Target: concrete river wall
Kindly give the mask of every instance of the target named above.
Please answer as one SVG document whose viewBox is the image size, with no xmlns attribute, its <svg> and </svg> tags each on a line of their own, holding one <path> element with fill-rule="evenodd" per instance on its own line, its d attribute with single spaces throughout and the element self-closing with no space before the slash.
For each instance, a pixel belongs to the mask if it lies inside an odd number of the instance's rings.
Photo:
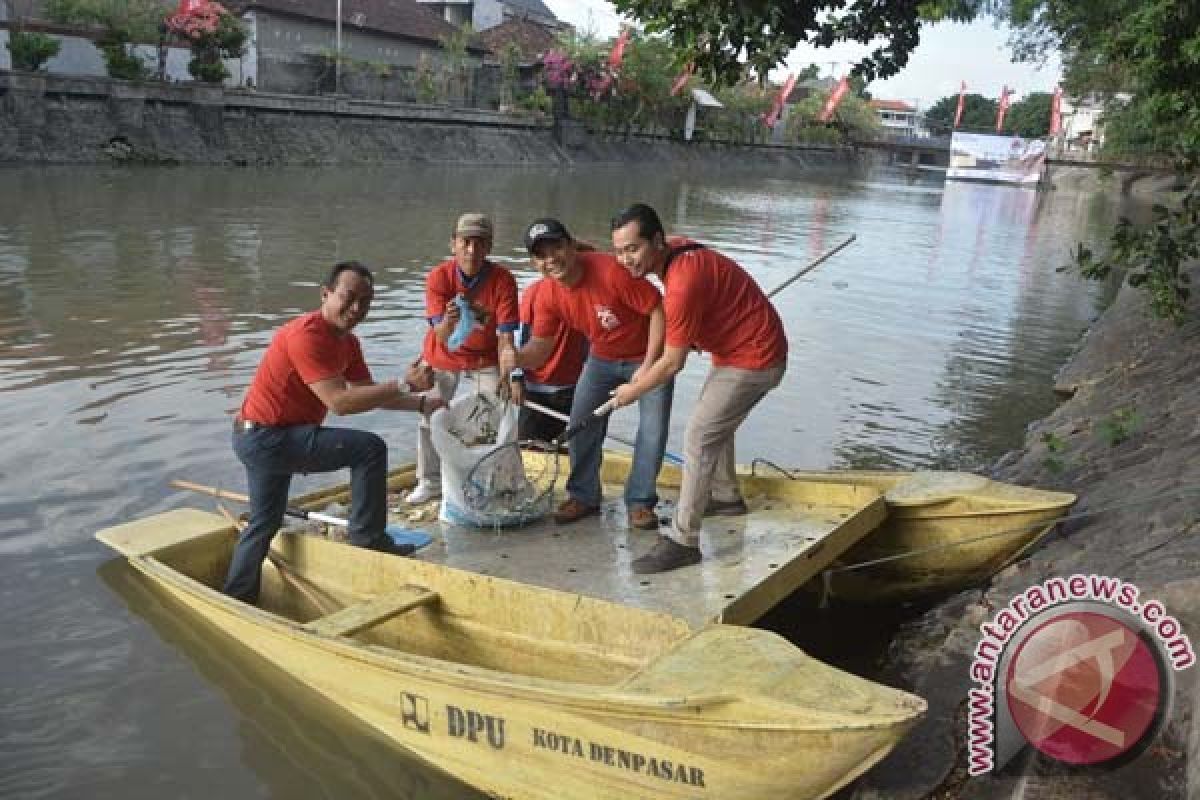
<svg viewBox="0 0 1200 800">
<path fill-rule="evenodd" d="M 550 119 L 450 107 L 363 101 L 347 97 L 284 95 L 195 84 L 133 83 L 108 79 L 0 71 L 0 164 L 90 164 L 120 162 L 158 164 L 269 165 L 423 163 L 520 165 L 534 164 L 675 162 L 728 165 L 733 152 L 739 165 L 803 169 L 847 164 L 855 158 L 848 148 L 744 146 L 718 143 L 688 143 L 643 137 L 596 137 L 572 122 L 556 127 Z"/>
</svg>

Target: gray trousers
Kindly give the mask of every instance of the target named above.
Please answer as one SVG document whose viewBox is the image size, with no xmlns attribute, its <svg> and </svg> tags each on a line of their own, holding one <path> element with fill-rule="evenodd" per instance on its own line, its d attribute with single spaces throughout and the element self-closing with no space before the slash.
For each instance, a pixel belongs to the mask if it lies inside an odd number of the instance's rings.
<svg viewBox="0 0 1200 800">
<path fill-rule="evenodd" d="M 500 374 L 495 366 L 472 370 L 454 371 L 434 369 L 434 391 L 449 404 L 460 392 L 464 394 L 479 392 L 496 393 Z M 420 483 L 428 483 L 441 489 L 441 462 L 432 440 L 429 415 L 422 415 L 418 424 L 417 475 Z"/>
<path fill-rule="evenodd" d="M 674 518 L 669 535 L 679 543 L 691 546 L 698 545 L 705 510 L 710 498 L 725 502 L 740 499 L 741 495 L 736 476 L 735 433 L 750 412 L 767 393 L 779 385 L 785 372 L 786 364 L 762 370 L 749 370 L 732 367 L 712 367 L 705 381 L 686 429 L 682 483 Z"/>
</svg>

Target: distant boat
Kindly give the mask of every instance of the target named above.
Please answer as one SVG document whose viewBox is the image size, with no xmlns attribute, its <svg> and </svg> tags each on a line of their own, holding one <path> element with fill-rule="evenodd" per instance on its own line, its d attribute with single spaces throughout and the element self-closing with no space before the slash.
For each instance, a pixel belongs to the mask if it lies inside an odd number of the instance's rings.
<svg viewBox="0 0 1200 800">
<path fill-rule="evenodd" d="M 194 509 L 177 509 L 104 530 L 96 534 L 182 607 L 436 766 L 498 796 L 529 798 L 799 798 L 825 798 L 882 759 L 927 711 L 924 700 L 823 665 L 772 632 L 717 623 L 696 629 L 674 616 L 411 559 L 385 555 L 308 534 L 282 533 L 274 540 L 257 608 L 220 594 L 236 531 L 226 518 Z"/>
</svg>

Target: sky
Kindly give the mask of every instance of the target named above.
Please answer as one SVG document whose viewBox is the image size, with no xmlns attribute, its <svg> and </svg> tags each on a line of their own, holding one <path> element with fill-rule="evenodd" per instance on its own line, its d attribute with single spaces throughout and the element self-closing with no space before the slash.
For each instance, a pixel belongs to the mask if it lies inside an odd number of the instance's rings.
<svg viewBox="0 0 1200 800">
<path fill-rule="evenodd" d="M 897 75 L 885 81 L 875 81 L 868 88 L 873 98 L 901 100 L 925 110 L 943 97 L 958 94 L 960 81 L 966 81 L 968 91 L 997 99 L 1005 85 L 1015 90 L 1014 100 L 1036 91 L 1052 92 L 1061 72 L 1057 56 L 1043 67 L 1012 63 L 1007 29 L 997 29 L 991 20 L 983 20 L 967 25 L 943 23 L 922 28 L 921 42 L 910 57 L 909 64 Z M 607 0 L 543 0 L 559 18 L 583 30 L 592 30 L 603 36 L 614 36 L 618 31 L 622 20 Z M 816 62 L 820 67 L 822 76 L 841 77 L 868 48 L 857 44 L 840 44 L 827 50 L 801 46 L 790 55 L 785 66 L 771 73 L 771 79 L 782 82 L 789 69 L 797 70 Z"/>
</svg>

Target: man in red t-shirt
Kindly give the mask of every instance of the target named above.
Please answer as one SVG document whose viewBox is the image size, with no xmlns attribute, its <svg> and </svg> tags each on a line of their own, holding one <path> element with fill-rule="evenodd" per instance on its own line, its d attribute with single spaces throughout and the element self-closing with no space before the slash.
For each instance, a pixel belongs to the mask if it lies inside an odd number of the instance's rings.
<svg viewBox="0 0 1200 800">
<path fill-rule="evenodd" d="M 551 442 L 565 430 L 565 422 L 524 405 L 526 400 L 537 403 L 565 416 L 570 414 L 577 383 L 588 352 L 587 339 L 575 329 L 565 328 L 544 364 L 536 369 L 516 370 L 512 373 L 514 401 L 521 405 L 519 424 L 519 438 L 524 441 Z M 518 331 L 518 345 L 524 346 L 531 338 L 534 325 L 534 309 L 539 293 L 546 288 L 549 279 L 541 278 L 525 287 L 520 296 L 520 327 Z"/>
<path fill-rule="evenodd" d="M 426 279 L 426 312 L 429 326 L 422 353 L 422 361 L 433 368 L 434 384 L 439 394 L 448 404 L 459 390 L 495 392 L 508 390 L 507 382 L 501 388 L 497 366 L 500 353 L 514 351 L 514 335 L 519 323 L 516 282 L 510 271 L 488 260 L 493 241 L 493 224 L 486 215 L 472 212 L 463 214 L 457 220 L 450 242 L 453 258 L 443 261 L 432 269 Z M 405 500 L 411 504 L 423 503 L 441 496 L 441 462 L 432 440 L 429 417 L 425 414 L 419 422 L 417 456 L 417 485 Z"/>
<path fill-rule="evenodd" d="M 651 551 L 631 563 L 635 573 L 655 573 L 700 562 L 699 536 L 704 515 L 739 515 L 747 510 L 737 482 L 734 441 L 736 430 L 759 401 L 782 381 L 787 359 L 787 341 L 780 317 L 757 283 L 736 262 L 702 245 L 680 238 L 667 239 L 657 212 L 643 204 L 636 204 L 616 216 L 611 224 L 615 256 L 635 278 L 656 274 L 663 283 L 666 321 L 665 346 L 661 357 L 642 371 L 635 380 L 617 388 L 614 396 L 618 407 L 633 402 L 673 378 L 682 369 L 692 347 L 711 353 L 713 364 L 686 427 L 682 484 L 669 535 L 661 535 Z"/>
<path fill-rule="evenodd" d="M 403 387 L 396 379 L 376 384 L 364 361 L 360 344 L 351 330 L 367 316 L 375 288 L 371 271 L 354 261 L 336 264 L 321 289 L 321 308 L 285 323 L 273 338 L 257 370 L 234 423 L 233 450 L 246 469 L 250 509 L 248 523 L 236 542 L 223 592 L 251 604 L 258 600 L 262 562 L 283 520 L 292 474 L 352 469 L 349 541 L 357 546 L 398 555 L 411 555 L 412 545 L 397 545 L 385 534 L 387 449 L 382 437 L 366 431 L 322 426 L 328 410 L 342 416 L 377 409 L 431 411 L 442 402 L 416 393 L 431 388 L 431 375 L 415 367 L 409 370 Z"/>
<path fill-rule="evenodd" d="M 542 367 L 568 328 L 586 337 L 590 348 L 576 388 L 570 416 L 572 426 L 592 417 L 595 410 L 607 402 L 614 387 L 635 379 L 640 371 L 657 360 L 662 349 L 664 319 L 659 292 L 649 283 L 633 279 L 611 255 L 581 251 L 560 220 L 542 218 L 531 225 L 524 237 L 534 265 L 547 279 L 537 294 L 533 310 L 532 339 L 509 362 L 501 361 L 502 372 L 513 368 L 534 369 Z M 639 424 L 632 467 L 626 482 L 624 498 L 631 526 L 657 530 L 658 522 L 653 510 L 658 501 L 656 483 L 666 446 L 673 387 L 669 379 L 639 397 Z M 556 523 L 565 524 L 599 512 L 602 499 L 600 472 L 607 419 L 581 431 L 569 441 L 571 469 L 566 488 L 568 497 L 555 513 Z"/>
</svg>

